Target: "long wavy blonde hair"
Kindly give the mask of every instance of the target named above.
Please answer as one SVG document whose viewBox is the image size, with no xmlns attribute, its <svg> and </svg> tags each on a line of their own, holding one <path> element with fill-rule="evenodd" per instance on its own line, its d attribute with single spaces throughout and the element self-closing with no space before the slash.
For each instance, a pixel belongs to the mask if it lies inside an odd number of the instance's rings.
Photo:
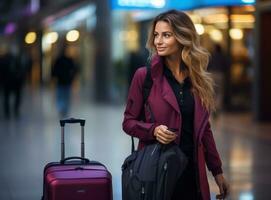
<svg viewBox="0 0 271 200">
<path fill-rule="evenodd" d="M 193 88 L 193 93 L 197 94 L 200 98 L 202 103 L 209 112 L 215 110 L 214 91 L 214 84 L 212 79 L 210 75 L 207 71 L 207 67 L 209 60 L 209 54 L 200 44 L 200 40 L 193 23 L 189 16 L 183 12 L 175 10 L 172 10 L 162 13 L 155 17 L 151 25 L 149 32 L 146 46 L 150 53 L 150 58 L 157 54 L 156 49 L 154 43 L 154 32 L 157 21 L 163 21 L 168 23 L 172 28 L 177 41 L 179 42 L 182 47 L 181 57 L 186 66 L 185 69 L 187 74 L 190 78 L 192 82 Z"/>
</svg>

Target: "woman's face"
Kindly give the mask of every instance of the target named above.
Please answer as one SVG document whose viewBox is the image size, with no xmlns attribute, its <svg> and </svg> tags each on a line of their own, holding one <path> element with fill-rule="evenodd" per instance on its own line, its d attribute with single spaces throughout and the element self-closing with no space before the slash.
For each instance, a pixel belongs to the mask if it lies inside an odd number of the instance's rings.
<svg viewBox="0 0 271 200">
<path fill-rule="evenodd" d="M 154 45 L 156 48 L 157 54 L 160 56 L 169 56 L 177 54 L 180 54 L 180 46 L 176 39 L 171 26 L 166 22 L 162 21 L 158 21 L 155 26 L 154 33 Z"/>
</svg>

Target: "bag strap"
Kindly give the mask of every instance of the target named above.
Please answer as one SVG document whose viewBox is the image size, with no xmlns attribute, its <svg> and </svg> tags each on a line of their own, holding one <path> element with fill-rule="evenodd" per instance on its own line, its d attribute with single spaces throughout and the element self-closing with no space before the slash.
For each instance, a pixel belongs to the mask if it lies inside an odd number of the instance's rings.
<svg viewBox="0 0 271 200">
<path fill-rule="evenodd" d="M 145 104 L 149 96 L 151 88 L 152 88 L 153 81 L 151 75 L 151 69 L 149 65 L 146 66 L 147 70 L 147 73 L 144 81 L 143 88 L 143 103 Z"/>
<path fill-rule="evenodd" d="M 153 84 L 153 81 L 151 75 L 151 69 L 149 63 L 146 67 L 147 71 L 143 85 L 142 96 L 143 94 L 143 104 L 142 109 L 140 115 L 140 120 L 141 118 L 144 122 L 145 121 L 144 106 L 147 101 L 148 98 Z M 131 136 L 132 143 L 131 152 L 133 153 L 135 150 L 135 145 L 134 138 L 135 137 Z M 153 117 L 153 114 L 152 115 Z"/>
</svg>

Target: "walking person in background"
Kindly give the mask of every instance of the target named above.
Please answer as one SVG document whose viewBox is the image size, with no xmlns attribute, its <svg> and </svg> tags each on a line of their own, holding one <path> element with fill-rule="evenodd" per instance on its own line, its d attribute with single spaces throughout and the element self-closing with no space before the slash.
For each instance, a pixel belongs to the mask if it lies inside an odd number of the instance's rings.
<svg viewBox="0 0 271 200">
<path fill-rule="evenodd" d="M 6 52 L 5 51 L 5 47 L 2 45 L 0 45 L 0 117 L 2 116 L 2 112 L 4 115 L 3 108 L 4 110 L 3 101 L 3 91 L 4 85 L 3 85 L 4 83 L 3 78 L 4 80 L 4 76 L 3 73 L 4 75 L 5 60 L 5 56 Z"/>
<path fill-rule="evenodd" d="M 212 51 L 210 62 L 208 67 L 208 71 L 210 71 L 212 75 L 212 77 L 214 81 L 215 87 L 214 85 L 215 93 L 215 99 L 216 109 L 213 113 L 214 119 L 216 119 L 219 115 L 219 114 L 223 109 L 223 103 L 225 87 L 225 79 L 226 71 L 229 67 L 230 63 L 228 58 L 227 57 L 224 53 L 221 46 L 219 44 L 215 44 L 213 52 Z"/>
<path fill-rule="evenodd" d="M 1 79 L 3 91 L 3 99 L 4 117 L 8 120 L 13 112 L 14 116 L 14 117 L 18 118 L 20 115 L 20 111 L 22 94 L 23 86 L 25 79 L 26 75 L 26 71 L 21 63 L 19 59 L 17 46 L 13 46 L 12 45 L 10 53 L 9 51 L 3 52 L 0 56 L 1 75 Z"/>
<path fill-rule="evenodd" d="M 205 164 L 212 173 L 214 177 L 220 193 L 216 198 L 223 199 L 227 197 L 229 192 L 229 187 L 223 175 L 222 164 L 215 143 L 209 121 L 209 115 L 214 109 L 214 94 L 213 83 L 209 73 L 206 72 L 209 55 L 201 46 L 199 41 L 199 37 L 191 20 L 185 13 L 174 10 L 170 10 L 159 15 L 154 19 L 148 36 L 147 47 L 150 52 L 151 58 L 151 75 L 153 83 L 147 102 L 143 106 L 143 96 L 142 87 L 147 72 L 146 68 L 139 68 L 136 72 L 132 81 L 129 91 L 126 108 L 124 114 L 123 129 L 126 133 L 135 137 L 139 138 L 139 149 L 156 141 L 166 145 L 172 142 L 176 142 L 188 158 L 189 162 L 185 170 L 178 181 L 173 195 L 171 200 L 210 200 L 210 194 Z M 140 120 L 142 110 L 144 110 L 145 117 L 145 121 Z M 149 109 L 144 109 L 147 105 Z"/>
<path fill-rule="evenodd" d="M 52 68 L 52 76 L 54 80 L 55 78 L 57 88 L 56 89 L 56 103 L 57 109 L 61 118 L 65 117 L 68 115 L 70 104 L 71 93 L 71 89 L 73 81 L 74 80 L 78 70 L 73 59 L 67 54 L 67 49 L 65 45 L 61 50 L 60 54 L 59 55 L 56 59 L 54 64 Z"/>
</svg>

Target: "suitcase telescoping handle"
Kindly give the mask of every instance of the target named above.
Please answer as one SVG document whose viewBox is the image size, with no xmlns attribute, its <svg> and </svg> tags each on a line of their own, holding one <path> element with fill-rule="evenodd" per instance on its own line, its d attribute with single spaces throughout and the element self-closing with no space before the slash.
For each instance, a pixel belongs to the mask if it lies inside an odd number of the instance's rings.
<svg viewBox="0 0 271 200">
<path fill-rule="evenodd" d="M 80 160 L 82 162 L 88 164 L 86 163 L 90 163 L 90 160 L 86 158 L 78 157 L 74 156 L 76 157 L 69 157 L 64 159 L 60 161 L 61 164 L 65 164 L 65 162 L 72 160 L 72 161 L 76 160 Z"/>
<path fill-rule="evenodd" d="M 70 119 L 66 119 L 60 120 L 61 132 L 61 161 L 64 161 L 65 159 L 65 145 L 64 132 L 64 128 L 66 123 L 80 123 L 81 129 L 81 157 L 84 158 L 85 158 L 85 152 L 84 135 L 84 131 L 85 121 L 86 120 L 82 119 L 68 118 Z"/>
</svg>

